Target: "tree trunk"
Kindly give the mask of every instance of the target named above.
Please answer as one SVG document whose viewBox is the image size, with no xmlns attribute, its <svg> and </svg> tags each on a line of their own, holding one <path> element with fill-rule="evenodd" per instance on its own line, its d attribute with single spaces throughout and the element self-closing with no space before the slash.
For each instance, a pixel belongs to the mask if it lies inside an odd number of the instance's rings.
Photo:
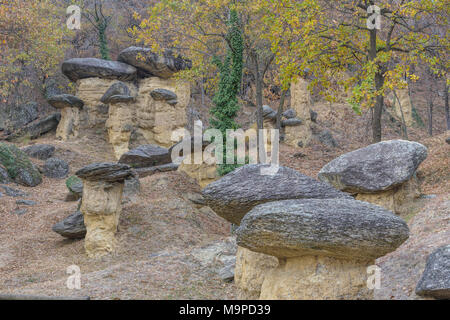
<svg viewBox="0 0 450 320">
<path fill-rule="evenodd" d="M 266 163 L 266 156 L 264 144 L 264 135 L 259 133 L 263 133 L 262 128 L 263 130 L 263 113 L 262 109 L 263 101 L 263 81 L 260 70 L 259 63 L 258 55 L 254 50 L 251 54 L 254 66 L 254 74 L 256 85 L 256 104 L 257 110 L 256 114 L 257 130 L 258 152 L 259 158 L 259 163 Z"/>
<path fill-rule="evenodd" d="M 433 123 L 433 101 L 432 96 L 433 95 L 429 94 L 428 101 L 428 132 L 431 137 L 433 134 L 433 127 L 432 129 Z"/>
<path fill-rule="evenodd" d="M 405 140 L 409 140 L 408 138 L 406 122 L 405 121 L 404 115 L 401 103 L 395 91 L 395 89 L 393 92 L 394 96 L 397 101 L 399 105 L 400 111 L 401 112 L 402 126 L 403 137 Z"/>
<path fill-rule="evenodd" d="M 381 127 L 381 121 L 382 111 L 384 103 L 384 97 L 381 93 L 376 96 L 376 100 L 373 112 L 372 129 L 372 142 L 376 143 L 381 141 L 382 132 Z M 373 28 L 370 32 L 370 42 L 369 57 L 371 61 L 375 60 L 377 56 L 376 39 L 377 41 L 377 30 Z M 384 78 L 383 73 L 382 66 L 378 65 L 378 70 L 375 75 L 375 90 L 378 91 L 383 87 L 384 83 Z"/>
<path fill-rule="evenodd" d="M 446 118 L 447 130 L 450 130 L 450 118 L 449 101 L 449 87 L 447 84 L 446 80 L 444 78 L 445 84 L 444 83 L 445 87 L 444 95 L 445 99 L 445 114 Z"/>
<path fill-rule="evenodd" d="M 283 90 L 281 96 L 279 105 L 277 113 L 276 122 L 276 129 L 279 130 L 281 129 L 281 117 L 283 112 L 285 100 L 287 92 L 287 90 Z"/>
</svg>

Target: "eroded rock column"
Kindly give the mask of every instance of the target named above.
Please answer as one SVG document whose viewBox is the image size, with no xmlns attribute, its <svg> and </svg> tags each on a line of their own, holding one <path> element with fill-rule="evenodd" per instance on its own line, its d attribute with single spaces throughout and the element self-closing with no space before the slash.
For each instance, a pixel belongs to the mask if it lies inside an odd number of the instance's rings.
<svg viewBox="0 0 450 320">
<path fill-rule="evenodd" d="M 367 267 L 375 264 L 375 259 L 393 251 L 409 237 L 409 230 L 406 223 L 400 218 L 377 206 L 360 201 L 344 199 L 307 199 L 305 200 L 288 200 L 272 202 L 256 206 L 244 217 L 237 231 L 237 244 L 253 251 L 271 255 L 278 258 L 279 266 L 267 272 L 262 283 L 260 299 L 373 299 L 373 291 L 367 285 L 368 276 Z"/>
<path fill-rule="evenodd" d="M 56 132 L 56 137 L 64 141 L 69 140 L 67 139 L 78 137 L 80 124 L 80 113 L 84 106 L 84 101 L 77 97 L 72 95 L 66 94 L 62 94 L 51 96 L 48 100 L 49 104 L 56 108 L 61 110 L 61 119 L 58 125 Z"/>
<path fill-rule="evenodd" d="M 128 165 L 111 163 L 97 163 L 84 167 L 75 174 L 83 180 L 83 195 L 81 208 L 84 218 L 84 223 L 86 227 L 85 247 L 87 255 L 91 258 L 100 257 L 114 251 L 117 244 L 115 236 L 122 208 L 121 206 L 124 184 L 124 180 L 132 175 L 131 169 Z"/>
<path fill-rule="evenodd" d="M 391 140 L 374 144 L 345 154 L 333 160 L 323 167 L 319 173 L 319 179 L 332 185 L 338 189 L 354 194 L 357 200 L 365 201 L 379 205 L 393 212 L 400 214 L 407 212 L 409 203 L 420 195 L 420 186 L 415 174 L 418 167 L 427 157 L 427 148 L 420 143 L 401 140 Z"/>
<path fill-rule="evenodd" d="M 255 206 L 267 202 L 285 199 L 321 198 L 340 198 L 353 199 L 350 195 L 339 191 L 328 185 L 315 180 L 287 167 L 280 167 L 276 175 L 261 175 L 261 170 L 268 167 L 267 165 L 246 165 L 237 169 L 218 180 L 208 185 L 202 192 L 207 205 L 217 214 L 230 222 L 239 225 L 243 217 Z M 235 273 L 235 282 L 240 290 L 239 294 L 241 299 L 255 299 L 259 298 L 262 284 L 268 272 L 278 266 L 278 259 L 263 252 L 251 251 L 244 247 L 238 245 Z"/>
</svg>

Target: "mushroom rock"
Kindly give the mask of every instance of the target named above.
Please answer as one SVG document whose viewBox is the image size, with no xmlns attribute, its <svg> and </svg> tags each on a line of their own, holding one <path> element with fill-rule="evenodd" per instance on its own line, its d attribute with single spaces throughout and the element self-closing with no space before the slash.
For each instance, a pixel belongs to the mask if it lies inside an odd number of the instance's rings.
<svg viewBox="0 0 450 320">
<path fill-rule="evenodd" d="M 62 73 L 72 81 L 76 82 L 78 80 L 88 78 L 97 78 L 117 80 L 127 81 L 131 81 L 135 79 L 137 74 L 136 68 L 130 65 L 121 62 L 92 58 L 73 58 L 62 63 Z"/>
<path fill-rule="evenodd" d="M 135 107 L 136 117 L 136 121 L 135 125 L 138 133 L 142 136 L 147 144 L 153 144 L 168 148 L 173 145 L 172 137 L 172 133 L 179 129 L 184 129 L 187 123 L 187 119 L 186 110 L 190 101 L 190 87 L 188 83 L 184 82 L 178 82 L 173 79 L 163 79 L 154 77 L 139 80 L 139 88 Z M 156 100 L 149 94 L 156 89 L 164 89 L 173 92 L 177 97 L 177 103 L 170 106 L 166 100 Z"/>
<path fill-rule="evenodd" d="M 115 235 L 117 228 L 122 207 L 121 206 L 124 185 L 124 181 L 129 177 L 133 176 L 133 172 L 129 166 L 124 164 L 110 163 L 96 163 L 87 166 L 76 172 L 77 176 L 82 179 L 83 185 L 83 191 L 82 204 L 80 210 L 83 214 L 86 228 L 85 247 L 87 255 L 92 258 L 103 256 L 114 251 L 116 246 L 116 242 Z"/>
<path fill-rule="evenodd" d="M 254 206 L 267 202 L 287 199 L 306 198 L 340 198 L 353 199 L 350 195 L 339 191 L 328 185 L 315 180 L 289 168 L 281 167 L 275 175 L 262 175 L 260 170 L 268 165 L 246 165 L 237 169 L 218 180 L 208 185 L 202 192 L 206 204 L 214 210 L 218 215 L 235 224 L 239 225 L 242 219 Z M 254 299 L 259 297 L 261 286 L 265 276 L 269 270 L 275 268 L 279 262 L 272 256 L 262 253 L 254 252 L 238 246 L 235 273 L 235 282 L 240 290 L 240 299 Z"/>
<path fill-rule="evenodd" d="M 165 79 L 169 78 L 179 71 L 189 69 L 192 67 L 191 61 L 185 59 L 180 56 L 174 57 L 172 53 L 168 51 L 161 55 L 155 53 L 150 50 L 152 49 L 132 46 L 122 51 L 119 55 L 118 60 L 133 66 L 143 71 L 148 76 L 154 76 Z"/>
<path fill-rule="evenodd" d="M 280 166 L 274 175 L 261 175 L 262 169 L 270 167 L 269 165 L 257 164 L 251 164 L 240 167 L 204 188 L 202 192 L 208 206 L 220 216 L 233 223 L 239 225 L 241 220 L 247 212 L 255 206 L 266 202 L 289 199 L 313 199 L 342 198 L 353 199 L 350 195 L 344 192 L 339 191 L 327 184 L 316 180 L 290 168 Z"/>
<path fill-rule="evenodd" d="M 108 131 L 108 138 L 114 149 L 116 158 L 118 159 L 129 150 L 129 143 L 134 124 L 133 109 L 131 105 L 135 102 L 136 98 L 132 94 L 128 86 L 122 82 L 116 82 L 108 89 L 101 99 L 101 102 L 109 105 L 109 117 L 105 124 Z"/>
<path fill-rule="evenodd" d="M 60 94 L 51 96 L 48 100 L 49 104 L 58 109 L 61 109 L 61 119 L 59 122 L 56 132 L 56 137 L 63 140 L 68 140 L 72 136 L 77 136 L 78 125 L 80 121 L 80 111 L 84 106 L 84 102 L 79 98 L 75 96 L 68 94 Z"/>
<path fill-rule="evenodd" d="M 236 232 L 238 245 L 253 251 L 271 255 L 279 259 L 278 267 L 269 271 L 262 283 L 260 299 L 372 299 L 373 293 L 367 286 L 367 267 L 375 264 L 375 259 L 395 250 L 410 236 L 407 224 L 400 218 L 378 206 L 356 200 L 342 199 L 303 199 L 301 200 L 286 200 L 267 203 L 256 206 L 245 216 Z"/>
<path fill-rule="evenodd" d="M 340 190 L 356 194 L 356 199 L 377 204 L 397 213 L 402 213 L 405 205 L 420 194 L 419 190 L 420 186 L 415 176 L 416 169 L 427 156 L 427 148 L 420 143 L 401 140 L 391 140 L 377 143 L 345 154 L 333 160 L 323 167 L 319 173 L 319 179 L 332 185 Z"/>
</svg>

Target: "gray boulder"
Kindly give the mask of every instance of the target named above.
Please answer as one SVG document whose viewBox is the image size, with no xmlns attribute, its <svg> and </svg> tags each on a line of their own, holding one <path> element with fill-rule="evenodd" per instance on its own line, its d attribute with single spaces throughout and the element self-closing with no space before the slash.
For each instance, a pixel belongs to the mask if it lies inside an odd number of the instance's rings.
<svg viewBox="0 0 450 320">
<path fill-rule="evenodd" d="M 47 99 L 48 103 L 54 107 L 54 108 L 61 109 L 69 107 L 69 108 L 74 107 L 81 109 L 84 105 L 83 101 L 77 97 L 69 94 L 62 94 L 58 95 L 54 95 Z"/>
<path fill-rule="evenodd" d="M 126 63 L 144 71 L 142 75 L 149 76 L 155 76 L 166 79 L 171 77 L 174 74 L 182 70 L 190 69 L 192 65 L 191 61 L 185 59 L 180 56 L 176 57 L 169 51 L 161 55 L 154 53 L 150 50 L 152 49 L 132 46 L 122 51 L 118 57 L 118 61 Z"/>
<path fill-rule="evenodd" d="M 21 104 L 17 105 L 10 109 L 7 121 L 8 123 L 9 130 L 14 131 L 19 129 L 27 125 L 35 120 L 39 117 L 38 103 L 34 102 L 27 102 L 29 103 Z"/>
<path fill-rule="evenodd" d="M 148 144 L 150 145 L 142 145 L 135 149 L 129 151 L 122 155 L 118 163 L 126 164 L 134 168 L 141 168 L 150 167 L 167 164 L 172 162 L 170 153 L 169 153 L 168 149 L 155 145 Z"/>
<path fill-rule="evenodd" d="M 307 255 L 321 255 L 345 258 L 360 259 L 370 261 L 393 251 L 409 238 L 409 230 L 407 224 L 400 218 L 381 207 L 360 201 L 344 199 L 304 199 L 302 200 L 287 200 L 267 203 L 255 207 L 243 218 L 240 226 L 237 230 L 237 244 L 253 251 L 271 255 L 281 258 L 289 258 Z"/>
<path fill-rule="evenodd" d="M 416 289 L 416 294 L 423 296 L 428 296 L 440 299 L 450 299 L 450 244 L 437 249 L 428 257 L 425 268 L 421 278 L 418 283 Z"/>
<path fill-rule="evenodd" d="M 52 228 L 53 231 L 59 234 L 64 237 L 71 239 L 80 239 L 85 237 L 86 233 L 86 228 L 84 224 L 84 219 L 83 215 L 80 211 L 76 211 L 76 212 L 70 215 L 63 220 L 55 224 Z"/>
<path fill-rule="evenodd" d="M 126 102 L 124 103 L 135 101 L 135 97 L 131 96 L 131 92 L 129 88 L 125 83 L 121 82 L 117 82 L 112 85 L 106 92 L 101 99 L 101 102 L 108 104 L 122 102 Z"/>
<path fill-rule="evenodd" d="M 105 163 L 97 163 L 91 164 L 79 170 L 75 173 L 79 178 L 84 179 L 89 181 L 93 181 L 122 182 L 133 175 L 133 171 L 132 171 L 130 166 L 125 164 L 103 162 Z"/>
<path fill-rule="evenodd" d="M 32 139 L 36 139 L 40 136 L 46 133 L 56 129 L 58 125 L 62 115 L 58 112 L 47 116 L 41 119 L 36 120 L 30 123 L 24 127 L 7 135 L 4 140 L 10 141 L 26 136 Z"/>
<path fill-rule="evenodd" d="M 283 114 L 281 115 L 287 119 L 291 119 L 296 117 L 297 115 L 296 111 L 292 109 L 288 109 L 282 113 Z"/>
<path fill-rule="evenodd" d="M 271 107 L 267 105 L 263 105 L 262 110 L 264 120 L 265 119 L 269 119 L 273 120 L 276 119 L 277 113 L 278 112 L 274 111 Z"/>
<path fill-rule="evenodd" d="M 33 145 L 22 148 L 22 151 L 30 157 L 42 160 L 46 160 L 50 158 L 54 155 L 55 149 L 55 147 L 51 145 L 45 144 L 35 144 L 37 145 Z"/>
<path fill-rule="evenodd" d="M 450 144 L 450 137 L 446 138 L 446 143 L 449 144 Z"/>
<path fill-rule="evenodd" d="M 169 90 L 161 88 L 156 88 L 158 89 L 153 90 L 150 94 L 153 99 L 159 101 L 165 101 L 170 104 L 173 105 L 177 103 L 177 99 L 178 99 L 177 95 L 173 92 Z"/>
<path fill-rule="evenodd" d="M 292 118 L 288 119 L 284 119 L 281 121 L 281 125 L 282 127 L 293 126 L 300 126 L 302 124 L 302 120 L 297 118 Z"/>
<path fill-rule="evenodd" d="M 57 158 L 51 158 L 46 161 L 44 165 L 43 170 L 44 175 L 50 178 L 55 178 L 59 179 L 64 178 L 68 175 L 69 171 L 69 165 L 64 160 Z"/>
<path fill-rule="evenodd" d="M 74 82 L 80 79 L 95 77 L 107 79 L 116 79 L 124 81 L 130 81 L 136 78 L 137 69 L 127 64 L 116 61 L 112 61 L 94 58 L 73 58 L 62 63 L 62 73 Z"/>
<path fill-rule="evenodd" d="M 0 143 L 0 164 L 7 170 L 9 177 L 17 183 L 25 186 L 32 187 L 36 186 L 42 182 L 42 178 L 40 173 L 34 164 L 29 160 L 28 156 L 14 145 L 10 144 Z"/>
<path fill-rule="evenodd" d="M 210 184 L 201 191 L 208 206 L 220 216 L 238 226 L 243 216 L 255 206 L 267 202 L 289 199 L 312 199 L 342 198 L 353 199 L 350 195 L 335 189 L 329 185 L 316 180 L 300 173 L 290 168 L 280 166 L 278 172 L 273 175 L 261 175 L 261 169 L 269 165 L 246 165 L 239 168 Z"/>
<path fill-rule="evenodd" d="M 319 173 L 319 179 L 332 185 L 340 190 L 356 193 L 371 193 L 391 189 L 405 182 L 411 178 L 420 164 L 427 156 L 427 148 L 420 143 L 400 140 L 390 140 L 370 145 L 367 147 L 347 153 L 333 160 L 323 167 Z"/>
</svg>

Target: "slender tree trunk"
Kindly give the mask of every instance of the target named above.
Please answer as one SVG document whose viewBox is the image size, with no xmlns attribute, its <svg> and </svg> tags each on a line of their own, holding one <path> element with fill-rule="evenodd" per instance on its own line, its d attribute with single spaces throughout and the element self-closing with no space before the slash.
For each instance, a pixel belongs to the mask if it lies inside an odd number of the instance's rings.
<svg viewBox="0 0 450 320">
<path fill-rule="evenodd" d="M 376 100 L 373 112 L 372 129 L 372 139 L 373 143 L 380 142 L 382 134 L 381 125 L 381 121 L 382 111 L 384 103 L 384 99 L 383 95 L 379 94 L 376 96 Z M 373 28 L 370 32 L 370 42 L 369 57 L 372 61 L 376 59 L 377 55 L 376 43 L 377 37 L 377 30 Z M 375 75 L 375 90 L 378 91 L 382 88 L 384 84 L 384 79 L 383 72 L 380 65 L 378 70 Z"/>
<path fill-rule="evenodd" d="M 279 105 L 277 113 L 276 122 L 276 129 L 280 130 L 281 128 L 281 117 L 283 112 L 285 100 L 287 92 L 287 90 L 283 90 L 281 96 Z"/>
<path fill-rule="evenodd" d="M 450 130 L 450 118 L 449 101 L 449 87 L 444 78 L 445 84 L 445 89 L 444 93 L 445 101 L 445 114 L 446 118 L 447 130 Z"/>
<path fill-rule="evenodd" d="M 262 133 L 263 125 L 263 113 L 262 109 L 263 103 L 263 80 L 261 74 L 259 65 L 259 61 L 257 53 L 254 50 L 251 55 L 253 61 L 254 67 L 254 74 L 256 85 L 256 104 L 257 110 L 256 114 L 257 130 L 258 152 L 259 158 L 259 163 L 266 163 L 265 151 L 264 142 L 264 135 L 259 133 Z"/>
<path fill-rule="evenodd" d="M 401 114 L 402 123 L 402 127 L 403 137 L 405 140 L 409 140 L 408 137 L 407 128 L 406 124 L 402 107 L 401 103 L 395 91 L 395 89 L 393 92 L 394 96 L 397 101 L 398 102 Z"/>
<path fill-rule="evenodd" d="M 428 132 L 431 137 L 433 134 L 433 99 L 431 93 L 428 98 Z"/>
</svg>

